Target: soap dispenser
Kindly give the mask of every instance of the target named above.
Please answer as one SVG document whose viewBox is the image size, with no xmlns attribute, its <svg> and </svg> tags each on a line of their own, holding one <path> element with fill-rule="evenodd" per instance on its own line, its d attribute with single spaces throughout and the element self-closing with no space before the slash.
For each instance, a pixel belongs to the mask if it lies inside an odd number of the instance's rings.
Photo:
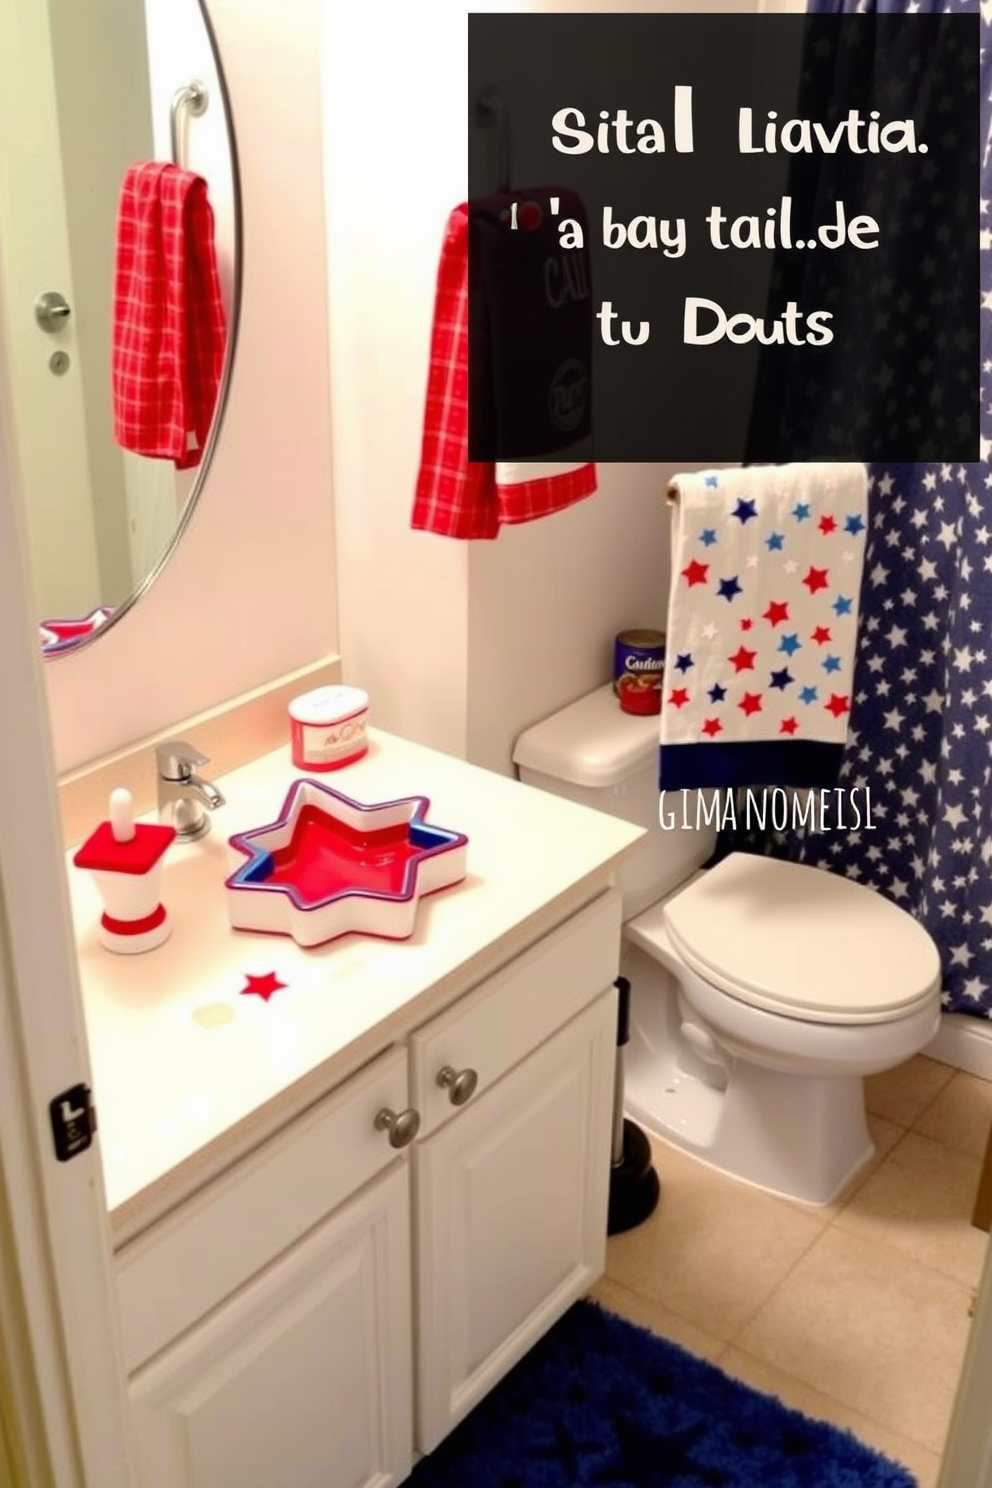
<svg viewBox="0 0 992 1488">
<path fill-rule="evenodd" d="M 115 953 L 132 954 L 154 949 L 168 938 L 172 926 L 159 894 L 163 855 L 177 834 L 171 825 L 135 823 L 132 795 L 124 788 L 114 790 L 109 797 L 109 819 L 104 821 L 77 851 L 73 859 L 75 866 L 91 871 L 105 906 L 97 931 L 102 945 Z"/>
</svg>

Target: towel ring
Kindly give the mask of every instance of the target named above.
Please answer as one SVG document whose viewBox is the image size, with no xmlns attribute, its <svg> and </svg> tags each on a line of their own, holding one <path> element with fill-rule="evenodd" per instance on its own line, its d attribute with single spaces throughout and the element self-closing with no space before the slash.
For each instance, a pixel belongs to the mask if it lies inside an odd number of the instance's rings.
<svg viewBox="0 0 992 1488">
<path fill-rule="evenodd" d="M 178 89 L 173 98 L 171 108 L 171 151 L 173 164 L 181 166 L 179 132 L 182 112 L 185 108 L 193 117 L 200 117 L 205 113 L 209 100 L 208 90 L 202 82 L 195 80 Z"/>
<path fill-rule="evenodd" d="M 479 127 L 495 130 L 495 139 L 497 191 L 503 193 L 510 191 L 511 169 L 511 145 L 509 119 L 505 105 L 497 87 L 489 85 L 479 90 L 474 105 L 474 120 Z"/>
</svg>

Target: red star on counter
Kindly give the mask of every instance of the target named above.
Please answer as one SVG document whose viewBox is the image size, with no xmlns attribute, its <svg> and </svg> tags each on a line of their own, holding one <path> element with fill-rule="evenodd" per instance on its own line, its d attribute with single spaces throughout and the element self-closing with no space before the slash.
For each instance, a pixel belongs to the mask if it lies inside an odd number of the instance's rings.
<svg viewBox="0 0 992 1488">
<path fill-rule="evenodd" d="M 749 618 L 742 618 L 739 623 L 741 631 L 750 631 L 753 625 L 753 620 Z"/>
<path fill-rule="evenodd" d="M 788 603 L 771 601 L 767 609 L 763 614 L 762 618 L 766 619 L 773 627 L 789 618 L 788 613 Z"/>
<path fill-rule="evenodd" d="M 287 986 L 279 980 L 273 972 L 260 976 L 245 974 L 246 984 L 240 991 L 240 995 L 257 995 L 266 1003 L 276 991 Z"/>
<path fill-rule="evenodd" d="M 780 725 L 780 732 L 785 734 L 792 735 L 796 732 L 798 725 L 797 720 L 793 717 L 781 720 Z"/>
<path fill-rule="evenodd" d="M 818 644 L 823 644 L 831 641 L 831 633 L 828 627 L 818 626 L 811 634 L 811 639 Z"/>
<path fill-rule="evenodd" d="M 702 726 L 701 732 L 710 737 L 715 737 L 722 729 L 722 722 L 717 718 L 706 719 Z"/>
<path fill-rule="evenodd" d="M 836 718 L 840 717 L 843 713 L 848 712 L 850 708 L 849 699 L 847 695 L 841 696 L 832 694 L 829 700 L 824 706 Z"/>
<path fill-rule="evenodd" d="M 749 669 L 754 669 L 754 660 L 757 652 L 740 646 L 735 654 L 727 658 L 735 667 L 736 672 Z"/>
<path fill-rule="evenodd" d="M 681 707 L 689 701 L 689 695 L 687 690 L 683 688 L 673 690 L 667 702 L 676 707 Z"/>
<path fill-rule="evenodd" d="M 744 712 L 746 716 L 750 716 L 754 713 L 761 710 L 761 694 L 752 694 L 745 692 L 742 700 L 738 705 Z"/>
<path fill-rule="evenodd" d="M 835 531 L 837 524 L 835 518 L 830 515 L 825 515 L 819 519 L 818 525 L 821 532 L 826 535 Z"/>
<path fill-rule="evenodd" d="M 815 568 L 811 566 L 806 576 L 802 579 L 802 583 L 807 586 L 811 595 L 828 587 L 828 570 Z"/>
<path fill-rule="evenodd" d="M 688 582 L 689 587 L 707 582 L 708 566 L 694 559 L 681 572 Z"/>
</svg>

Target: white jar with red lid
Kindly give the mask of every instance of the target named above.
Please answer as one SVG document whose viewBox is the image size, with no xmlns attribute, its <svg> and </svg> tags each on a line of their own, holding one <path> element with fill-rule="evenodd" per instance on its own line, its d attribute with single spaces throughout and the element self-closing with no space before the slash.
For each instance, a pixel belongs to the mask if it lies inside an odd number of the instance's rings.
<svg viewBox="0 0 992 1488">
<path fill-rule="evenodd" d="M 368 749 L 367 727 L 368 695 L 363 689 L 342 685 L 329 685 L 298 696 L 289 703 L 293 765 L 300 769 L 322 771 L 337 769 L 360 758 Z"/>
</svg>

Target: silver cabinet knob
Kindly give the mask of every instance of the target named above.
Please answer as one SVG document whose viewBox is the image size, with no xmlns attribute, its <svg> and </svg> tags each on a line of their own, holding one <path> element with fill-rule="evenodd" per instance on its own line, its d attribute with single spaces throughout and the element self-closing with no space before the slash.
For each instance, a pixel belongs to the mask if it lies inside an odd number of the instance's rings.
<svg viewBox="0 0 992 1488">
<path fill-rule="evenodd" d="M 48 333 L 55 333 L 60 330 L 72 312 L 64 296 L 55 291 L 48 291 L 38 296 L 35 302 L 35 318 L 41 329 Z"/>
<path fill-rule="evenodd" d="M 478 1082 L 477 1072 L 470 1067 L 457 1072 L 453 1067 L 445 1065 L 438 1073 L 436 1082 L 439 1087 L 448 1091 L 450 1102 L 456 1106 L 464 1105 L 475 1092 Z"/>
<path fill-rule="evenodd" d="M 399 1113 L 394 1112 L 387 1108 L 381 1108 L 374 1119 L 375 1130 L 388 1132 L 390 1145 L 395 1148 L 402 1148 L 412 1142 L 420 1128 L 420 1115 L 415 1109 L 409 1108 Z"/>
</svg>

